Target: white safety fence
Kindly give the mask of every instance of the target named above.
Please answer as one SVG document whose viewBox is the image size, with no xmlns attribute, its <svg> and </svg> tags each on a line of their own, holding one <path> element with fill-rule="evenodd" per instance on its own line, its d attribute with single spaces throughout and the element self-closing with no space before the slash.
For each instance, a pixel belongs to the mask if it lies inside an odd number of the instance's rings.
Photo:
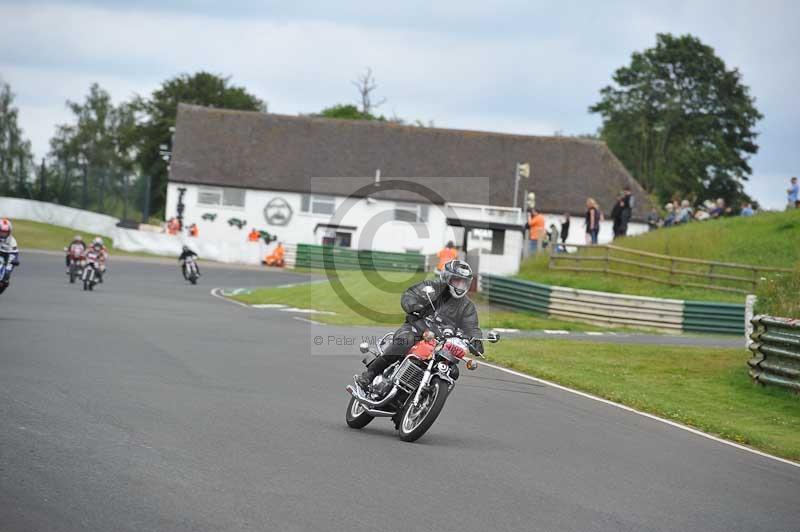
<svg viewBox="0 0 800 532">
<path fill-rule="evenodd" d="M 174 235 L 128 229 L 117 227 L 119 220 L 113 217 L 55 204 L 15 198 L 0 197 L 0 217 L 27 220 L 51 224 L 74 229 L 78 232 L 88 233 L 86 237 L 101 235 L 112 239 L 115 248 L 132 252 L 141 252 L 174 257 L 180 254 L 183 245 L 187 245 L 203 259 L 221 262 L 257 265 L 268 255 L 276 244 L 267 245 L 261 240 L 254 242 L 246 241 L 246 234 L 242 234 L 242 242 L 234 243 L 189 236 L 184 234 Z M 294 266 L 295 246 L 285 246 L 286 250 L 285 259 L 288 266 Z"/>
</svg>

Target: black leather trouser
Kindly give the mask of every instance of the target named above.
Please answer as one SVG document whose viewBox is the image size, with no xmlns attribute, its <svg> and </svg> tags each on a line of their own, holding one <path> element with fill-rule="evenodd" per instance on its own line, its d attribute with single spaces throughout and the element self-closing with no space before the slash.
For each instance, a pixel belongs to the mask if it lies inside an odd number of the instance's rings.
<svg viewBox="0 0 800 532">
<path fill-rule="evenodd" d="M 382 372 L 388 367 L 399 360 L 406 355 L 413 345 L 421 339 L 421 335 L 414 332 L 411 324 L 406 323 L 395 331 L 391 344 L 384 349 L 383 355 L 376 358 L 370 363 L 367 369 L 367 373 L 370 380 Z"/>
</svg>

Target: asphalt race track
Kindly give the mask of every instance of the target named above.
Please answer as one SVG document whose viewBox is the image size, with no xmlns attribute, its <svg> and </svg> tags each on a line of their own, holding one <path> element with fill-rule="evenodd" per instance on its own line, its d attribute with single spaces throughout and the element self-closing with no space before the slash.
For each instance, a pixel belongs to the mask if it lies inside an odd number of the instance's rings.
<svg viewBox="0 0 800 532">
<path fill-rule="evenodd" d="M 413 445 L 398 441 L 388 420 L 377 420 L 360 432 L 344 424 L 345 386 L 360 367 L 357 347 L 351 346 L 314 346 L 312 325 L 288 313 L 251 310 L 208 295 L 212 287 L 243 287 L 303 281 L 302 275 L 205 266 L 198 287 L 181 280 L 177 265 L 113 259 L 107 281 L 90 294 L 68 284 L 60 255 L 22 254 L 23 263 L 0 301 L 0 529 L 4 531 L 225 531 L 229 530 L 332 531 L 392 530 L 469 531 L 795 531 L 800 529 L 800 468 L 740 450 L 617 408 L 487 368 L 463 376 L 439 420 L 425 437 Z"/>
</svg>

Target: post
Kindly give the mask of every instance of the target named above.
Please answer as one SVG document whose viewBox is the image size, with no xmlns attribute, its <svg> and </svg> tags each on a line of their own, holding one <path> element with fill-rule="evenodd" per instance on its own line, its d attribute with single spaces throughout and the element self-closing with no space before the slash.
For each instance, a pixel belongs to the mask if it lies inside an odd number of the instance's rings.
<svg viewBox="0 0 800 532">
<path fill-rule="evenodd" d="M 142 214 L 142 223 L 147 224 L 149 221 L 150 192 L 150 184 L 151 180 L 149 174 L 145 176 L 143 207 Z"/>
<path fill-rule="evenodd" d="M 747 295 L 745 302 L 745 334 L 746 346 L 748 349 L 753 342 L 751 338 L 753 331 L 753 327 L 752 320 L 754 316 L 754 306 L 757 300 L 756 295 Z"/>
<path fill-rule="evenodd" d="M 515 179 L 514 183 L 513 202 L 512 206 L 516 209 L 518 202 L 518 190 L 520 177 L 519 166 L 518 161 L 515 165 Z"/>
<path fill-rule="evenodd" d="M 127 173 L 123 175 L 123 218 L 122 216 L 123 221 L 127 221 L 128 203 L 129 198 L 128 189 L 128 177 Z"/>
</svg>

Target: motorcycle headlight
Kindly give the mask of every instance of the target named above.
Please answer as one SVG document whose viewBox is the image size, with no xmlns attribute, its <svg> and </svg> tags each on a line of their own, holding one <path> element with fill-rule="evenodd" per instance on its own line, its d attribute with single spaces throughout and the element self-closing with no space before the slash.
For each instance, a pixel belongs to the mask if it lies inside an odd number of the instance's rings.
<svg viewBox="0 0 800 532">
<path fill-rule="evenodd" d="M 438 371 L 442 373 L 446 373 L 448 371 L 449 367 L 447 364 L 443 362 L 439 362 L 437 366 L 438 367 Z"/>
</svg>

